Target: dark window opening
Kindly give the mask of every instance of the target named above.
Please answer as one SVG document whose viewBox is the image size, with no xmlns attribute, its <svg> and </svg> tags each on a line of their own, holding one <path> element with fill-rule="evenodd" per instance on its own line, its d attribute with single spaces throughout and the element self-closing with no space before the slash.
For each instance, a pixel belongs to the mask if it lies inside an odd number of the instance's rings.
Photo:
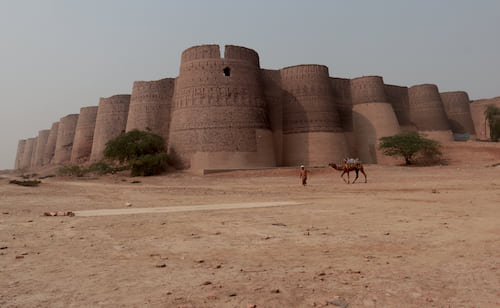
<svg viewBox="0 0 500 308">
<path fill-rule="evenodd" d="M 223 72 L 224 76 L 230 76 L 230 69 L 231 68 L 227 67 L 223 69 Z"/>
</svg>

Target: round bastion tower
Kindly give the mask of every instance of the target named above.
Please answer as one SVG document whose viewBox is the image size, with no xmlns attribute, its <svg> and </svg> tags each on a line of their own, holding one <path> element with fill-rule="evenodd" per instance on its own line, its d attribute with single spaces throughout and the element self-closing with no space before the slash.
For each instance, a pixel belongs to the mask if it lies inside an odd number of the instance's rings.
<svg viewBox="0 0 500 308">
<path fill-rule="evenodd" d="M 71 163 L 77 164 L 82 163 L 88 161 L 91 153 L 94 133 L 96 121 L 98 106 L 92 106 L 90 107 L 84 107 L 80 108 L 80 114 L 77 122 L 76 127 L 72 151 L 71 154 Z"/>
<path fill-rule="evenodd" d="M 73 143 L 79 114 L 70 114 L 60 119 L 59 124 L 54 156 L 53 163 L 58 164 L 64 163 L 70 161 Z"/>
<path fill-rule="evenodd" d="M 54 156 L 57 138 L 59 123 L 60 122 L 54 122 L 51 127 L 47 142 L 45 147 L 44 150 L 43 165 L 51 164 Z"/>
<path fill-rule="evenodd" d="M 194 170 L 228 168 L 241 168 L 275 166 L 276 162 L 273 147 L 273 137 L 266 114 L 266 106 L 260 78 L 259 56 L 256 52 L 247 48 L 229 45 L 225 47 L 224 58 L 220 57 L 219 45 L 203 45 L 189 48 L 182 53 L 179 77 L 176 80 L 173 103 L 171 110 L 171 119 L 169 137 L 169 152 L 181 167 Z"/>
<path fill-rule="evenodd" d="M 299 65 L 283 68 L 281 72 L 282 87 L 286 91 L 283 106 L 283 161 L 285 166 L 310 165 L 325 165 L 332 161 L 340 161 L 348 154 L 346 141 L 337 110 L 335 106 L 328 68 L 322 65 Z"/>
<path fill-rule="evenodd" d="M 26 141 L 25 139 L 21 139 L 20 141 L 19 139 L 17 150 L 15 161 L 15 169 L 19 169 L 21 168 L 21 164 L 22 158 L 24 151 L 26 143 Z"/>
<path fill-rule="evenodd" d="M 472 140 L 476 139 L 474 125 L 472 121 L 471 113 L 469 103 L 470 105 L 470 100 L 467 92 L 461 91 L 456 91 L 454 92 L 445 92 L 440 94 L 444 107 L 444 109 L 449 120 L 452 132 L 455 134 L 469 134 Z"/>
<path fill-rule="evenodd" d="M 175 79 L 171 78 L 167 78 L 155 81 L 135 81 L 133 85 L 126 129 L 127 132 L 134 129 L 143 130 L 149 129 L 152 132 L 161 136 L 168 142 L 168 132 L 170 121 L 170 108 L 172 103 L 172 99 Z"/>
<path fill-rule="evenodd" d="M 357 156 L 365 163 L 379 163 L 392 161 L 391 159 L 384 156 L 378 148 L 378 141 L 380 137 L 392 136 L 400 133 L 400 128 L 399 123 L 392 105 L 388 102 L 382 77 L 378 76 L 365 76 L 357 78 L 351 80 L 351 91 L 353 106 L 353 124 L 356 142 Z"/>
<path fill-rule="evenodd" d="M 91 163 L 104 159 L 104 152 L 107 142 L 117 137 L 125 131 L 131 95 L 124 94 L 126 95 L 116 95 L 106 98 L 101 98 L 98 107 L 91 153 L 90 158 Z"/>
<path fill-rule="evenodd" d="M 450 127 L 437 86 L 433 84 L 423 84 L 410 87 L 408 91 L 409 99 L 409 106 L 410 120 L 419 132 L 426 134 L 428 138 L 443 142 L 452 141 L 453 137 Z"/>
<path fill-rule="evenodd" d="M 26 141 L 25 147 L 23 153 L 20 166 L 21 169 L 30 169 L 31 165 L 32 155 L 34 150 L 35 142 L 36 138 L 27 138 Z"/>
<path fill-rule="evenodd" d="M 32 167 L 41 167 L 43 164 L 44 150 L 47 143 L 50 132 L 50 130 L 46 129 L 48 130 L 43 130 L 39 131 L 37 144 L 35 149 L 33 153 L 34 157 L 32 161 Z"/>
</svg>

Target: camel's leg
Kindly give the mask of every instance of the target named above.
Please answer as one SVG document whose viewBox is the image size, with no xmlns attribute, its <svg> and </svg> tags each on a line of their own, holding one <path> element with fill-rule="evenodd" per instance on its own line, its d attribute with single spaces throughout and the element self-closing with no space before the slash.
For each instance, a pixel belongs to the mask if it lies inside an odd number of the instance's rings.
<svg viewBox="0 0 500 308">
<path fill-rule="evenodd" d="M 367 176 L 363 169 L 360 169 L 360 170 L 364 176 L 365 178 L 365 183 L 367 183 Z"/>
<path fill-rule="evenodd" d="M 345 182 L 349 184 L 349 182 L 345 180 L 344 175 L 346 172 L 345 170 L 344 170 L 341 175 L 341 177 L 343 180 Z M 348 177 L 349 179 L 349 173 L 347 173 Z"/>
<path fill-rule="evenodd" d="M 359 176 L 359 170 L 357 169 L 355 169 L 356 176 L 353 182 L 353 185 L 355 183 Z"/>
</svg>

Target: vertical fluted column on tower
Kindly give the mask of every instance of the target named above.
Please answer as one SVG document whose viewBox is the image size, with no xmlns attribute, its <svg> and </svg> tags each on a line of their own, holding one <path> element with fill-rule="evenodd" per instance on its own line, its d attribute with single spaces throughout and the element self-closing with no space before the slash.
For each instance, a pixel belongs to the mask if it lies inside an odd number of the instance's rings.
<svg viewBox="0 0 500 308">
<path fill-rule="evenodd" d="M 266 103 L 263 93 L 258 54 L 251 49 L 229 45 L 225 47 L 224 58 L 220 58 L 219 45 L 203 45 L 190 48 L 183 52 L 179 76 L 176 80 L 170 126 L 169 153 L 176 158 L 178 166 L 198 170 L 217 168 L 242 168 L 272 166 L 276 165 L 273 143 L 273 138 L 266 112 Z"/>
<path fill-rule="evenodd" d="M 81 107 L 80 112 L 76 126 L 74 140 L 71 155 L 71 163 L 78 164 L 86 162 L 89 160 L 92 149 L 93 140 L 97 114 L 98 106 L 93 106 L 89 107 Z"/>
<path fill-rule="evenodd" d="M 351 90 L 353 105 L 353 123 L 356 141 L 357 155 L 364 163 L 390 163 L 392 160 L 384 156 L 378 148 L 379 138 L 388 136 L 392 136 L 400 133 L 400 127 L 396 115 L 392 106 L 388 101 L 386 95 L 382 77 L 378 76 L 365 76 L 357 78 L 351 80 Z"/>
<path fill-rule="evenodd" d="M 58 130 L 59 126 L 59 122 L 54 122 L 51 127 L 47 142 L 44 149 L 43 164 L 44 165 L 51 164 L 54 156 L 57 139 Z"/>
<path fill-rule="evenodd" d="M 337 109 L 335 105 L 330 79 L 327 67 L 322 65 L 299 65 L 281 69 L 281 84 L 286 93 L 283 108 L 283 158 L 284 164 L 288 166 L 307 165 L 325 165 L 333 161 L 339 161 L 348 154 L 347 145 Z"/>
<path fill-rule="evenodd" d="M 70 114 L 66 116 L 61 118 L 59 122 L 58 131 L 55 149 L 53 161 L 54 164 L 62 164 L 70 161 L 71 157 L 72 148 L 76 129 L 76 125 L 78 120 L 79 114 Z"/>
<path fill-rule="evenodd" d="M 91 154 L 90 157 L 90 161 L 95 162 L 103 159 L 105 147 L 107 142 L 117 137 L 121 134 L 125 132 L 130 102 L 130 95 L 115 95 L 107 98 L 101 98 L 99 104 L 96 119 L 94 135 Z"/>
<path fill-rule="evenodd" d="M 452 141 L 453 137 L 450 127 L 437 86 L 433 84 L 421 84 L 409 88 L 409 100 L 410 120 L 420 133 L 424 133 L 428 138 L 443 142 Z"/>
</svg>

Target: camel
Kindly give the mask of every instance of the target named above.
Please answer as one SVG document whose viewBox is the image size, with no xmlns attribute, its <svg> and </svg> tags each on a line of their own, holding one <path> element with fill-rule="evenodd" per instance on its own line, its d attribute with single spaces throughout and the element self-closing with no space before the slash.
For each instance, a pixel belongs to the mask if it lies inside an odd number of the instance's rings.
<svg viewBox="0 0 500 308">
<path fill-rule="evenodd" d="M 350 171 L 355 171 L 356 175 L 356 176 L 352 184 L 354 184 L 358 178 L 359 172 L 360 172 L 364 175 L 365 179 L 365 183 L 367 183 L 367 176 L 361 163 L 357 162 L 358 163 L 350 164 L 346 163 L 342 166 L 338 166 L 334 163 L 329 163 L 329 166 L 335 169 L 335 170 L 342 171 L 341 178 L 349 185 L 350 181 L 349 175 Z M 343 175 L 347 173 L 348 180 L 346 181 Z"/>
</svg>

